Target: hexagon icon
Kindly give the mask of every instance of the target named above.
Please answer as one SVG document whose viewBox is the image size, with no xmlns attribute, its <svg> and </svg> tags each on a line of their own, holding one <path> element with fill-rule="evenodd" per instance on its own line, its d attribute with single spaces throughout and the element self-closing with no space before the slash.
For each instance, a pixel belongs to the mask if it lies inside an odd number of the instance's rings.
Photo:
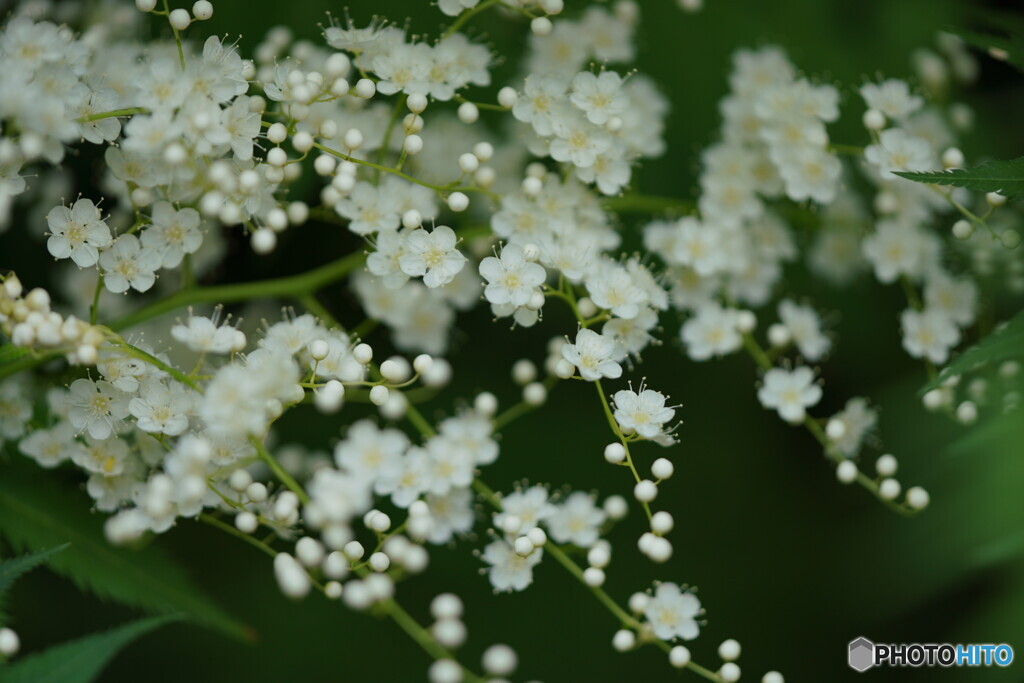
<svg viewBox="0 0 1024 683">
<path fill-rule="evenodd" d="M 870 641 L 863 637 L 859 637 L 849 643 L 848 658 L 848 663 L 850 667 L 859 672 L 863 672 L 874 666 L 874 644 Z"/>
</svg>

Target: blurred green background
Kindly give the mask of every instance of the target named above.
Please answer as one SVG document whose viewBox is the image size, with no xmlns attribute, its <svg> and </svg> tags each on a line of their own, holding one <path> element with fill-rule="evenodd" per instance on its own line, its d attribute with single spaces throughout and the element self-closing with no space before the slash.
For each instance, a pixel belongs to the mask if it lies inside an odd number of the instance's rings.
<svg viewBox="0 0 1024 683">
<path fill-rule="evenodd" d="M 893 515 L 861 489 L 838 486 L 817 445 L 803 430 L 789 428 L 756 403 L 754 366 L 744 355 L 697 365 L 681 357 L 674 320 L 664 320 L 666 344 L 650 352 L 635 373 L 682 404 L 681 444 L 670 451 L 639 448 L 642 470 L 658 455 L 671 455 L 677 472 L 656 503 L 676 515 L 675 554 L 665 566 L 652 565 L 634 550 L 643 522 L 635 515 L 615 528 L 607 589 L 620 602 L 655 579 L 695 584 L 708 613 L 701 637 L 690 645 L 696 661 L 717 669 L 716 645 L 730 636 L 742 642 L 744 681 L 776 668 L 790 681 L 856 680 L 846 663 L 846 642 L 861 634 L 877 642 L 1008 642 L 1024 657 L 1024 436 L 1014 425 L 981 423 L 970 437 L 944 417 L 925 413 L 917 397 L 925 370 L 900 350 L 897 317 L 904 304 L 901 292 L 864 280 L 841 292 L 813 282 L 797 269 L 790 279 L 795 297 L 809 296 L 819 309 L 836 311 L 837 350 L 823 368 L 826 396 L 821 410 L 838 409 L 849 396 L 867 395 L 880 405 L 884 448 L 901 459 L 901 481 L 929 488 L 933 506 L 916 520 Z M 733 49 L 778 42 L 802 71 L 841 86 L 850 112 L 832 131 L 836 142 L 864 144 L 855 87 L 873 75 L 909 76 L 911 50 L 933 45 L 936 30 L 966 24 L 970 4 L 925 0 L 707 0 L 704 12 L 686 15 L 670 0 L 641 0 L 638 68 L 659 82 L 672 103 L 666 157 L 646 164 L 636 185 L 647 194 L 691 196 L 699 150 L 714 139 Z M 103 681 L 424 681 L 428 658 L 391 624 L 314 597 L 293 605 L 279 594 L 265 556 L 213 530 L 186 521 L 156 541 L 186 566 L 194 580 L 258 633 L 258 643 L 242 644 L 190 624 L 171 625 L 131 646 L 106 671 Z M 699 680 L 690 673 L 677 674 L 653 647 L 623 656 L 609 646 L 616 623 L 592 597 L 548 558 L 536 572 L 534 585 L 522 594 L 494 596 L 469 549 L 483 545 L 480 538 L 431 551 L 431 568 L 400 587 L 401 600 L 422 622 L 433 594 L 453 590 L 465 599 L 469 640 L 460 653 L 472 667 L 492 642 L 510 643 L 521 656 L 516 680 L 573 681 Z M 502 438 L 502 458 L 484 473 L 491 486 L 507 490 L 517 480 L 627 494 L 628 476 L 604 463 L 600 453 L 609 436 L 591 387 L 559 385 L 546 408 L 515 423 Z M 480 310 L 459 319 L 454 384 L 424 409 L 428 416 L 451 413 L 458 399 L 492 389 L 506 406 L 516 399 L 508 369 L 525 350 L 540 363 L 546 339 L 575 325 L 553 311 L 537 329 L 511 331 Z M 301 36 L 315 38 L 328 10 L 363 23 L 374 13 L 409 22 L 411 31 L 436 35 L 445 18 L 425 1 L 218 0 L 214 19 L 197 30 L 242 37 L 243 54 L 274 24 L 286 24 Z M 26 650 L 125 621 L 133 612 L 80 594 L 69 582 L 39 570 L 15 587 L 10 608 Z M 1020 155 L 1023 80 L 1004 66 L 984 59 L 980 83 L 960 95 L 976 108 L 979 126 L 963 145 L 968 157 Z M 1005 670 L 875 670 L 866 675 L 875 680 L 1024 680 L 1024 660 Z M 510 74 L 527 28 L 519 21 L 490 12 L 473 21 L 474 30 L 511 58 L 498 73 Z M 285 421 L 281 437 L 324 449 L 340 425 L 305 413 Z M 275 272 L 312 267 L 302 236 L 282 251 Z M 236 251 L 232 277 L 259 277 L 273 270 Z M 333 291 L 328 298 L 344 320 L 357 316 L 346 296 Z M 341 253 L 329 230 L 323 230 L 323 261 Z M 385 333 L 376 331 L 370 340 L 383 345 Z"/>
</svg>

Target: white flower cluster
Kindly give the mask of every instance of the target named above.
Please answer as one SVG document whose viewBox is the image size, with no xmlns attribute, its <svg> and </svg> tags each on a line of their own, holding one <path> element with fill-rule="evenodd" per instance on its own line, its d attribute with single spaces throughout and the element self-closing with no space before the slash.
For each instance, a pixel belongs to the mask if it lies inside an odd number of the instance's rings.
<svg viewBox="0 0 1024 683">
<path fill-rule="evenodd" d="M 284 595 L 299 599 L 316 588 L 352 607 L 394 614 L 398 582 L 425 569 L 440 546 L 481 544 L 477 551 L 495 591 L 524 591 L 540 563 L 551 556 L 611 608 L 620 627 L 611 643 L 620 652 L 657 641 L 674 667 L 696 667 L 682 641 L 698 637 L 704 611 L 692 588 L 665 580 L 631 596 L 625 611 L 604 590 L 615 524 L 634 507 L 645 519 L 633 550 L 660 566 L 673 556 L 674 515 L 654 505 L 677 466 L 665 456 L 641 462 L 641 448 L 676 444 L 679 406 L 647 384 L 622 381 L 669 327 L 693 362 L 746 351 L 761 371 L 757 400 L 788 424 L 803 426 L 819 441 L 840 482 L 859 484 L 900 513 L 914 514 L 930 502 L 924 489 L 899 484 L 895 456 L 881 454 L 870 476 L 860 461 L 877 448 L 877 410 L 860 396 L 826 419 L 810 412 L 824 400 L 822 363 L 837 344 L 832 321 L 783 277 L 802 258 L 812 275 L 839 286 L 870 270 L 882 284 L 902 283 L 910 307 L 901 314 L 904 348 L 932 365 L 944 363 L 979 315 L 980 283 L 1002 268 L 1024 288 L 1024 268 L 1003 255 L 1015 232 L 981 232 L 1005 198 L 990 194 L 982 217 L 963 208 L 971 198 L 903 180 L 896 172 L 963 166 L 949 122 L 959 120 L 896 78 L 864 85 L 866 149 L 832 143 L 826 126 L 839 118 L 839 89 L 800 75 L 778 47 L 735 53 L 720 140 L 704 151 L 696 203 L 645 197 L 631 188 L 633 165 L 663 153 L 667 101 L 644 76 L 611 68 L 631 62 L 640 7 L 629 0 L 565 12 L 561 0 L 508 3 L 441 0 L 439 10 L 457 21 L 435 40 L 383 20 L 327 26 L 321 43 L 294 39 L 287 27 L 273 29 L 248 61 L 218 37 L 197 46 L 180 36 L 214 11 L 206 0 L 165 13 L 175 38 L 144 44 L 122 36 L 148 12 L 163 17 L 154 0 L 139 0 L 109 24 L 70 28 L 15 13 L 0 31 L 0 227 L 15 210 L 46 219 L 48 254 L 62 262 L 53 271 L 86 322 L 51 310 L 49 293 L 5 274 L 0 287 L 0 330 L 15 348 L 17 369 L 61 358 L 96 370 L 70 370 L 67 386 L 49 386 L 47 372 L 22 382 L 0 367 L 0 435 L 44 468 L 76 465 L 114 543 L 168 531 L 182 517 L 226 525 L 274 555 L 273 573 Z M 624 472 L 632 498 L 534 483 L 495 493 L 481 471 L 498 459 L 501 430 L 546 402 L 561 380 L 583 380 L 611 434 L 602 459 Z M 514 327 L 553 326 L 550 305 L 571 313 L 572 322 L 549 331 L 542 369 L 525 353 L 511 368 L 522 399 L 499 413 L 496 396 L 484 391 L 442 419 L 428 419 L 416 406 L 444 388 L 455 371 L 446 359 L 458 314 L 482 305 Z M 273 252 L 283 232 L 309 221 L 338 227 L 335 238 L 301 254 L 323 265 L 284 278 L 217 285 L 222 228 L 244 232 L 258 255 Z M 492 51 L 455 28 L 498 4 L 531 18 L 522 71 L 484 103 L 469 100 L 470 88 L 492 88 Z M 40 188 L 64 187 L 73 176 L 64 152 L 78 140 L 103 147 L 104 172 L 93 195 L 67 202 L 51 191 L 42 210 L 13 202 L 28 190 L 29 166 L 56 165 Z M 469 669 L 454 658 L 467 636 L 459 598 L 445 593 L 431 603 L 432 683 L 457 683 Z M 280 421 L 309 405 L 336 420 L 343 438 L 329 448 L 278 443 Z M 337 322 L 317 295 L 345 280 L 368 319 L 350 327 Z M 943 82 L 936 63 L 969 78 L 971 60 L 955 40 L 945 39 L 920 80 L 935 91 Z M 168 317 L 191 304 L 246 305 L 245 318 L 274 319 L 257 331 L 217 306 L 209 316 Z M 514 650 L 494 644 L 482 659 L 488 676 L 505 677 L 518 665 Z M 739 679 L 739 643 L 727 639 L 719 649 L 721 682 Z M 953 227 L 960 253 L 928 227 L 956 208 L 971 220 Z M 642 228 L 642 250 L 624 233 L 625 214 L 666 208 Z M 273 318 L 255 302 L 277 298 L 306 309 Z M 947 383 L 924 398 L 930 409 L 953 405 L 955 384 Z M 975 421 L 981 388 L 954 411 L 962 423 Z M 857 171 L 877 190 L 871 203 L 861 201 L 850 180 Z M 377 417 L 351 417 L 355 401 L 376 407 Z M 509 124 L 500 136 L 481 117 Z M 405 355 L 373 358 L 390 344 Z"/>
</svg>

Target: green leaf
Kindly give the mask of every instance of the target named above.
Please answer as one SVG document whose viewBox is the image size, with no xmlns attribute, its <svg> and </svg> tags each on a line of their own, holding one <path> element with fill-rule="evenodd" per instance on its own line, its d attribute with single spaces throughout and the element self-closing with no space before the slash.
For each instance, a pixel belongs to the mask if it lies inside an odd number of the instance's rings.
<svg viewBox="0 0 1024 683">
<path fill-rule="evenodd" d="M 29 353 L 27 349 L 9 344 L 0 345 L 0 365 L 14 362 Z"/>
<path fill-rule="evenodd" d="M 998 192 L 1008 197 L 1012 197 L 1024 191 L 1024 156 L 1016 159 L 1005 161 L 991 161 L 975 167 L 931 172 L 894 172 L 900 176 L 918 182 L 953 186 L 979 192 Z"/>
<path fill-rule="evenodd" d="M 44 562 L 51 556 L 65 549 L 69 544 L 64 544 L 55 547 L 3 561 L 0 565 L 0 623 L 4 623 L 6 619 L 5 607 L 7 591 L 18 577 Z"/>
<path fill-rule="evenodd" d="M 51 559 L 50 566 L 53 571 L 72 580 L 78 587 L 101 597 L 156 613 L 182 613 L 192 620 L 238 638 L 252 639 L 251 630 L 227 614 L 192 584 L 178 565 L 154 544 L 137 551 L 113 547 L 104 537 L 101 516 L 90 513 L 79 489 L 59 482 L 55 476 L 44 476 L 12 461 L 4 466 L 0 481 L 0 533 L 17 549 L 39 550 L 63 542 L 70 542 L 71 546 Z"/>
<path fill-rule="evenodd" d="M 922 388 L 922 393 L 938 387 L 949 378 L 961 375 L 980 366 L 989 365 L 1024 356 L 1024 311 L 1021 311 L 1007 323 L 972 347 L 960 354 L 931 381 Z"/>
<path fill-rule="evenodd" d="M 958 29 L 954 33 L 970 45 L 985 52 L 993 58 L 1010 64 L 1019 70 L 1024 71 L 1024 39 L 1019 35 L 1010 35 L 1002 36 L 987 32 L 979 32 L 962 29 Z"/>
<path fill-rule="evenodd" d="M 89 683 L 97 679 L 104 668 L 120 650 L 141 636 L 180 617 L 170 615 L 143 619 L 106 631 L 87 636 L 65 643 L 51 647 L 40 653 L 26 656 L 10 666 L 0 669 L 0 683 Z"/>
</svg>

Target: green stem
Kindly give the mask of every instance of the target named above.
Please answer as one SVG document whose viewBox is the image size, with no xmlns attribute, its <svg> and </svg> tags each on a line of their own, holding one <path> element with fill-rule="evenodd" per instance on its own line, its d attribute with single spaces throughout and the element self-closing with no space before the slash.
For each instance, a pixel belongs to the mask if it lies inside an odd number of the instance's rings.
<svg viewBox="0 0 1024 683">
<path fill-rule="evenodd" d="M 396 99 L 393 107 L 391 116 L 385 129 L 376 157 L 376 162 L 379 168 L 375 169 L 374 181 L 374 185 L 379 184 L 381 169 L 384 168 L 383 162 L 387 154 L 389 145 L 393 130 L 399 119 L 408 97 L 404 93 Z"/>
<path fill-rule="evenodd" d="M 497 194 L 476 186 L 438 185 L 428 183 L 396 169 L 376 163 L 355 158 L 345 153 L 318 143 L 314 142 L 314 148 L 342 159 L 356 164 L 365 166 L 378 171 L 389 173 L 413 183 L 433 190 L 441 194 L 446 195 L 452 192 L 459 191 L 464 193 L 469 192 L 481 193 L 493 199 L 501 198 Z"/>
<path fill-rule="evenodd" d="M 442 39 L 450 36 L 458 31 L 470 20 L 478 14 L 494 6 L 501 4 L 501 0 L 486 0 L 473 8 L 462 12 L 450 26 L 446 29 L 442 35 Z"/>
<path fill-rule="evenodd" d="M 298 496 L 299 499 L 304 505 L 310 502 L 309 496 L 300 484 L 280 465 L 269 451 L 265 447 L 262 441 L 256 437 L 250 437 L 250 443 L 255 447 L 258 456 L 270 469 L 278 480 Z"/>
<path fill-rule="evenodd" d="M 253 546 L 271 557 L 276 557 L 277 553 L 274 549 L 254 537 L 244 533 L 233 526 L 226 523 L 206 513 L 200 513 L 198 519 L 202 522 L 227 533 Z"/>
<path fill-rule="evenodd" d="M 625 462 L 632 474 L 636 483 L 639 483 L 642 479 L 637 470 L 631 455 L 628 442 L 621 430 L 615 418 L 601 384 L 600 380 L 594 381 L 594 383 L 602 404 L 606 418 L 610 428 L 619 440 L 625 450 Z M 652 515 L 649 504 L 641 501 L 641 505 L 649 521 L 652 517 Z"/>
<path fill-rule="evenodd" d="M 693 211 L 696 203 L 690 200 L 676 198 L 634 194 L 619 196 L 602 200 L 602 206 L 605 210 L 623 213 L 629 212 L 640 213 L 672 211 Z"/>
<path fill-rule="evenodd" d="M 165 372 L 181 383 L 202 394 L 202 389 L 194 380 L 177 369 L 165 363 L 151 354 L 139 348 L 132 345 L 121 338 L 116 336 L 109 341 L 122 348 L 127 354 L 145 362 Z"/>
<path fill-rule="evenodd" d="M 343 278 L 363 264 L 366 255 L 361 252 L 355 252 L 342 258 L 302 274 L 274 279 L 244 283 L 194 288 L 178 292 L 111 323 L 110 327 L 116 330 L 125 329 L 166 313 L 198 303 L 230 303 L 262 297 L 298 297 L 309 292 L 314 292 L 335 281 Z"/>
<path fill-rule="evenodd" d="M 109 118 L 113 118 L 138 114 L 147 114 L 151 111 L 142 107 L 133 107 L 92 114 L 78 118 L 76 121 L 80 123 L 85 123 Z"/>
<path fill-rule="evenodd" d="M 99 302 L 104 283 L 104 276 L 101 270 L 99 273 L 91 307 L 90 308 L 90 324 L 95 325 L 97 321 L 98 309 Z"/>
</svg>

